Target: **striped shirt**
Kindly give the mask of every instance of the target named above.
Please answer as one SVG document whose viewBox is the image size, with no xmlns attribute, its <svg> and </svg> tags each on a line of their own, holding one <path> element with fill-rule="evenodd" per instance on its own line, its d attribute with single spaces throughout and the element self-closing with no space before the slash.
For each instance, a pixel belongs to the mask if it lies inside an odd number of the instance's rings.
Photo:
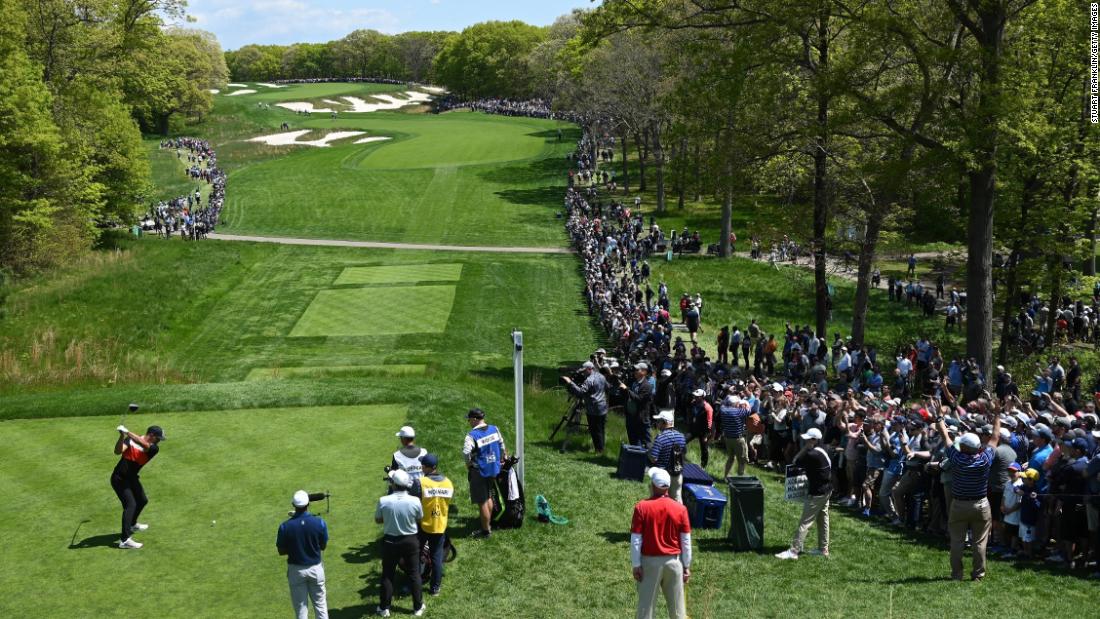
<svg viewBox="0 0 1100 619">
<path fill-rule="evenodd" d="M 955 499 L 964 500 L 978 500 L 987 496 L 990 471 L 994 458 L 994 449 L 985 445 L 977 454 L 966 454 L 959 451 L 952 445 L 946 449 L 945 454 L 952 464 L 952 493 Z"/>
<path fill-rule="evenodd" d="M 661 432 L 654 440 L 649 451 L 649 459 L 659 468 L 670 470 L 671 462 L 672 451 L 675 446 L 679 446 L 682 452 L 686 450 L 686 441 L 684 435 L 678 431 L 670 428 Z"/>
<path fill-rule="evenodd" d="M 720 409 L 720 414 L 719 419 L 722 431 L 725 437 L 730 438 L 741 438 L 745 436 L 746 422 L 747 418 L 751 415 L 751 409 L 743 407 L 723 406 Z"/>
</svg>

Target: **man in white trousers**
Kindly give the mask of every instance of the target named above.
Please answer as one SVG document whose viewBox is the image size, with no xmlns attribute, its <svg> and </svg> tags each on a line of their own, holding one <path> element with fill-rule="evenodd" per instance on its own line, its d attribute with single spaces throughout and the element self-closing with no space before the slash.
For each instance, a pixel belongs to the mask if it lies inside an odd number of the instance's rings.
<svg viewBox="0 0 1100 619">
<path fill-rule="evenodd" d="M 685 506 L 669 497 L 670 475 L 663 469 L 654 467 L 649 470 L 651 497 L 637 503 L 634 510 L 631 529 L 631 559 L 634 578 L 637 582 L 639 596 L 636 619 L 652 619 L 659 589 L 663 592 L 670 619 L 686 619 L 684 588 L 690 577 L 690 566 L 692 558 L 689 515 Z"/>
</svg>

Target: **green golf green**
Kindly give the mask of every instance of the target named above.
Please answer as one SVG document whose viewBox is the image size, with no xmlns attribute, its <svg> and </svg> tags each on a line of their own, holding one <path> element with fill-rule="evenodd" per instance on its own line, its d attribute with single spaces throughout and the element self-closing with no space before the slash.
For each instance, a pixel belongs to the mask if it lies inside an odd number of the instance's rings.
<svg viewBox="0 0 1100 619">
<path fill-rule="evenodd" d="M 249 117 L 269 128 L 237 129 L 226 149 L 231 166 L 222 231 L 243 234 L 466 245 L 561 246 L 565 238 L 555 219 L 566 177 L 568 144 L 557 140 L 559 127 L 571 136 L 568 126 L 550 120 L 499 117 L 464 112 L 433 115 L 386 112 L 341 115 L 335 120 L 320 115 L 304 118 L 282 109 L 248 110 Z M 363 131 L 369 136 L 386 136 L 393 140 L 357 145 L 352 138 L 321 148 L 306 146 L 269 146 L 241 141 L 275 132 L 285 119 L 293 130 L 310 129 L 312 139 L 336 131 Z"/>
<path fill-rule="evenodd" d="M 406 265 L 360 267 L 349 267 L 343 270 L 333 285 L 353 285 L 407 283 L 416 283 L 424 281 L 456 281 L 460 278 L 462 270 L 462 263 L 444 263 L 440 264 Z"/>
<path fill-rule="evenodd" d="M 211 617 L 211 602 L 229 597 L 240 616 L 275 617 L 290 614 L 284 563 L 273 545 L 278 524 L 286 518 L 290 497 L 297 489 L 331 492 L 331 514 L 323 503 L 315 506 L 330 523 L 329 561 L 336 564 L 342 554 L 356 553 L 380 533 L 370 509 L 384 490 L 380 468 L 388 462 L 394 431 L 407 420 L 405 405 L 386 405 L 240 410 L 130 416 L 126 424 L 136 432 L 155 422 L 165 428 L 167 438 L 158 456 L 141 473 L 150 502 L 140 519 L 151 528 L 134 536 L 146 546 L 139 550 L 118 550 L 120 507 L 107 481 L 118 456 L 112 455 L 117 419 L 25 420 L 0 424 L 0 442 L 16 446 L 0 462 L 6 504 L 0 532 L 6 541 L 0 577 L 6 591 L 35 591 L 31 596 L 4 595 L 0 608 L 4 617 L 112 617 L 131 613 L 128 600 L 153 594 L 158 617 Z M 332 569 L 329 574 L 330 604 L 334 607 L 357 602 L 361 583 L 353 569 Z"/>
<path fill-rule="evenodd" d="M 291 331 L 291 337 L 396 335 L 420 333 L 442 333 L 446 328 L 455 296 L 455 286 L 398 286 L 352 289 L 321 290 Z"/>
</svg>

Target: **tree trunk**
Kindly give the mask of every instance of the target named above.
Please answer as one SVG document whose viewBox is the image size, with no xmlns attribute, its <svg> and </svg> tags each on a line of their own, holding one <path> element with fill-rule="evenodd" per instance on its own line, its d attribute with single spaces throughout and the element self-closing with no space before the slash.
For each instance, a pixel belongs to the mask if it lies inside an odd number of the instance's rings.
<svg viewBox="0 0 1100 619">
<path fill-rule="evenodd" d="M 685 204 L 686 182 L 686 168 L 687 162 L 686 158 L 687 150 L 687 139 L 682 137 L 678 151 L 677 168 L 677 207 L 682 210 Z"/>
<path fill-rule="evenodd" d="M 1085 234 L 1088 241 L 1088 254 L 1085 258 L 1083 264 L 1083 272 L 1085 275 L 1092 276 L 1096 275 L 1096 254 L 1097 248 L 1096 231 L 1098 212 L 1096 203 L 1097 199 L 1097 188 L 1095 184 L 1090 184 L 1088 198 L 1092 205 L 1089 209 L 1089 217 Z"/>
<path fill-rule="evenodd" d="M 697 138 L 694 149 L 694 177 L 693 181 L 694 193 L 694 202 L 698 203 L 701 199 L 702 191 L 701 160 L 701 146 Z"/>
<path fill-rule="evenodd" d="M 1061 253 L 1056 253 L 1050 257 L 1049 265 L 1051 278 L 1050 287 L 1050 300 L 1048 305 L 1049 309 L 1048 318 L 1045 327 L 1045 336 L 1048 346 L 1053 347 L 1055 339 L 1057 316 L 1057 312 L 1061 307 L 1062 285 L 1063 259 Z"/>
<path fill-rule="evenodd" d="M 719 246 L 719 256 L 726 259 L 732 255 L 730 238 L 732 230 L 732 206 L 734 189 L 733 172 L 733 159 L 729 152 L 724 154 L 723 173 L 723 180 L 724 192 L 722 204 L 721 235 Z"/>
<path fill-rule="evenodd" d="M 661 139 L 659 128 L 655 127 L 651 131 L 654 160 L 654 165 L 656 169 L 656 209 L 658 213 L 665 213 L 666 209 L 665 180 L 665 160 L 663 146 Z"/>
<path fill-rule="evenodd" d="M 635 134 L 636 148 L 638 155 L 639 179 L 638 186 L 639 192 L 645 192 L 647 187 L 646 182 L 646 175 L 645 171 L 646 161 L 648 157 L 648 139 L 644 132 L 641 134 Z"/>
<path fill-rule="evenodd" d="M 622 186 L 624 194 L 629 193 L 629 175 L 627 159 L 628 159 L 628 132 L 624 126 L 622 130 L 621 137 L 622 163 Z"/>
<path fill-rule="evenodd" d="M 1024 182 L 1020 205 L 1020 221 L 1017 227 L 1012 249 L 1008 259 L 1006 282 L 1006 292 L 1003 299 L 1002 331 L 998 357 L 999 363 L 1006 364 L 1008 356 L 1008 344 L 1012 317 L 1015 301 L 1018 291 L 1018 270 L 1023 251 L 1023 238 L 1028 234 L 1030 210 L 1035 198 L 1035 193 L 1039 185 L 1037 174 L 1032 173 Z"/>
<path fill-rule="evenodd" d="M 988 376 L 992 359 L 992 259 L 994 210 L 996 191 L 997 151 L 1001 93 L 1000 68 L 1003 52 L 1003 36 L 1007 9 L 1004 3 L 980 3 L 977 14 L 981 24 L 981 36 L 979 42 L 982 52 L 980 75 L 975 161 L 976 169 L 969 174 L 970 188 L 970 209 L 968 226 L 967 299 L 967 355 L 977 360 L 982 371 Z"/>
<path fill-rule="evenodd" d="M 813 249 L 814 257 L 815 306 L 816 329 L 819 337 L 824 337 L 827 332 L 827 299 L 828 293 L 826 273 L 826 256 L 825 237 L 828 213 L 827 161 L 829 128 L 828 117 L 830 100 L 823 77 L 819 79 L 815 89 L 817 102 L 816 134 L 814 142 Z M 829 14 L 827 8 L 818 19 L 817 37 L 818 55 L 818 70 L 823 73 L 827 71 L 829 56 L 828 50 L 829 38 Z"/>
<path fill-rule="evenodd" d="M 860 249 L 857 278 L 857 283 L 853 313 L 851 336 L 854 347 L 862 346 L 864 342 L 871 285 L 871 271 L 885 213 L 884 209 L 873 206 L 869 210 L 865 234 Z"/>
</svg>

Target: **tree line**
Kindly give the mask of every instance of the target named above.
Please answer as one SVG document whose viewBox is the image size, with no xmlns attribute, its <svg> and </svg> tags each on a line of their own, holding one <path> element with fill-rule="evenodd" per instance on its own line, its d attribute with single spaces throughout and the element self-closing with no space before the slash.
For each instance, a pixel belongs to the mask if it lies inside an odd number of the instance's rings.
<svg viewBox="0 0 1100 619">
<path fill-rule="evenodd" d="M 1020 291 L 1040 292 L 1051 307 L 1059 306 L 1071 276 L 1096 274 L 1095 241 L 1100 173 L 1096 126 L 1091 123 L 1088 6 L 1068 0 L 893 0 L 889 2 L 853 2 L 846 0 L 606 0 L 596 10 L 575 12 L 552 26 L 531 63 L 532 89 L 554 99 L 554 106 L 578 111 L 619 136 L 622 150 L 636 158 L 641 174 L 632 179 L 624 165 L 619 184 L 655 182 L 657 211 L 668 210 L 670 198 L 707 194 L 722 202 L 721 255 L 728 256 L 732 208 L 736 197 L 779 194 L 798 216 L 790 234 L 806 241 L 814 255 L 816 331 L 825 334 L 827 311 L 826 252 L 837 250 L 837 225 L 858 229 L 858 281 L 851 335 L 857 345 L 864 341 L 872 269 L 881 239 L 887 235 L 961 242 L 966 248 L 966 350 L 988 373 L 993 359 L 995 253 L 1002 258 L 995 274 L 1005 281 L 1000 290 L 1006 331 Z"/>
<path fill-rule="evenodd" d="M 142 144 L 142 131 L 166 133 L 173 124 L 201 117 L 213 107 L 209 89 L 224 86 L 228 73 L 220 47 L 212 35 L 201 31 L 165 27 L 164 20 L 183 16 L 184 2 L 177 0 L 0 0 L 0 269 L 19 274 L 47 268 L 70 261 L 92 246 L 104 221 L 129 221 L 150 190 L 149 160 Z"/>
</svg>

